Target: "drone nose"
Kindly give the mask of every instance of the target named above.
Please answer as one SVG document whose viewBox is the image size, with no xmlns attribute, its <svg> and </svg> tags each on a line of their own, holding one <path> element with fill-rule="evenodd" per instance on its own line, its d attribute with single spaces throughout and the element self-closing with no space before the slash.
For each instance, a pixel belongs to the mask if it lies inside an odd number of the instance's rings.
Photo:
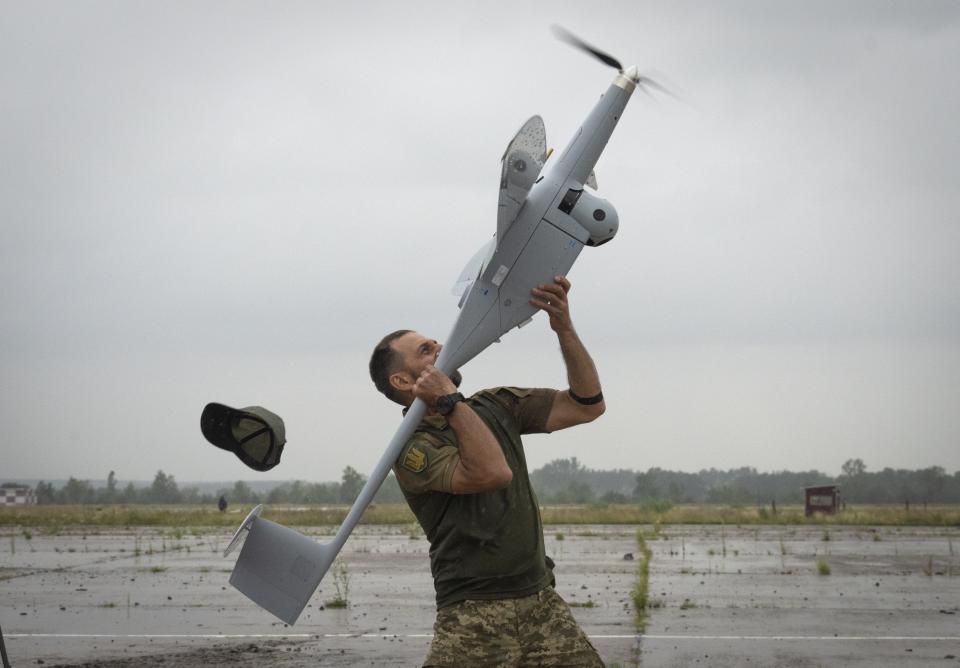
<svg viewBox="0 0 960 668">
<path fill-rule="evenodd" d="M 622 75 L 627 78 L 635 84 L 637 84 L 640 82 L 640 78 L 639 69 L 637 65 L 632 65 L 623 71 Z"/>
</svg>

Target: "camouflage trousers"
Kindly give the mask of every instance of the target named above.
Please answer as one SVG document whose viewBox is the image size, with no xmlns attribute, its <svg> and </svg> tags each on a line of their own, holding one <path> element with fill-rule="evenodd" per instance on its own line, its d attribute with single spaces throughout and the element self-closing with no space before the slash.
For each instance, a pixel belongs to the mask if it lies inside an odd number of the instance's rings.
<svg viewBox="0 0 960 668">
<path fill-rule="evenodd" d="M 480 667 L 561 667 L 602 667 L 603 663 L 596 651 L 573 617 L 569 607 L 551 586 L 535 594 L 523 598 L 492 600 L 468 600 L 439 609 L 434 627 L 434 637 L 424 668 L 437 666 Z"/>
</svg>

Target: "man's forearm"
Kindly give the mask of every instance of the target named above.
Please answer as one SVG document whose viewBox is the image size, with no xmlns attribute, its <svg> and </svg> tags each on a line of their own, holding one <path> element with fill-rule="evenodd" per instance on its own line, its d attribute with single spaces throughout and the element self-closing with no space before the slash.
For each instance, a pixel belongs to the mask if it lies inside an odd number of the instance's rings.
<svg viewBox="0 0 960 668">
<path fill-rule="evenodd" d="M 500 488 L 508 484 L 512 478 L 512 472 L 505 458 L 503 451 L 492 432 L 471 407 L 463 402 L 459 402 L 447 418 L 449 423 L 457 437 L 460 462 L 453 476 L 454 493 L 470 493 Z"/>
<path fill-rule="evenodd" d="M 571 329 L 558 333 L 558 339 L 566 368 L 569 387 L 577 395 L 583 397 L 593 397 L 601 392 L 601 386 L 597 368 L 575 330 Z"/>
<path fill-rule="evenodd" d="M 468 404 L 461 402 L 456 405 L 454 409 L 448 417 L 448 421 L 457 437 L 461 460 L 469 467 L 479 467 L 504 460 L 503 452 L 489 428 Z"/>
</svg>

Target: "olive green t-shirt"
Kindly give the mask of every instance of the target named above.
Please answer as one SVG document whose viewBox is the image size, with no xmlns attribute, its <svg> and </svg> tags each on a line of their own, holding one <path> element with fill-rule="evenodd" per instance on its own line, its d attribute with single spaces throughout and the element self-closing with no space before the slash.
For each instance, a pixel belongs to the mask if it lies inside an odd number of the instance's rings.
<svg viewBox="0 0 960 668">
<path fill-rule="evenodd" d="M 511 483 L 503 489 L 473 494 L 451 494 L 451 482 L 454 469 L 459 460 L 457 436 L 441 416 L 426 416 L 401 452 L 394 466 L 397 479 L 409 505 L 418 519 L 430 543 L 430 556 L 438 609 L 468 599 L 518 598 L 534 593 L 553 583 L 552 562 L 545 554 L 542 526 L 537 499 L 531 485 L 520 436 L 527 433 L 544 433 L 556 390 L 546 389 L 492 388 L 475 394 L 465 401 L 488 426 L 500 445 L 513 474 Z"/>
</svg>

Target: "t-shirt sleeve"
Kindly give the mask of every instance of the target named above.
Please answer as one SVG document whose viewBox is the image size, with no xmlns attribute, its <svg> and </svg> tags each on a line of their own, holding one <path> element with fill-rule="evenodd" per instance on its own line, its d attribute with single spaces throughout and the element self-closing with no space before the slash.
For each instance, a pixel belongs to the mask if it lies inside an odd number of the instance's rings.
<svg viewBox="0 0 960 668">
<path fill-rule="evenodd" d="M 459 450 L 451 445 L 439 445 L 426 438 L 420 433 L 410 439 L 401 452 L 393 467 L 398 483 L 403 490 L 410 494 L 419 494 L 431 491 L 451 493 L 453 472 L 459 460 Z"/>
<path fill-rule="evenodd" d="M 556 393 L 556 389 L 540 388 L 527 388 L 501 387 L 494 390 L 495 396 L 508 407 L 519 425 L 521 434 L 548 433 L 546 429 L 546 423 L 551 411 Z"/>
</svg>

